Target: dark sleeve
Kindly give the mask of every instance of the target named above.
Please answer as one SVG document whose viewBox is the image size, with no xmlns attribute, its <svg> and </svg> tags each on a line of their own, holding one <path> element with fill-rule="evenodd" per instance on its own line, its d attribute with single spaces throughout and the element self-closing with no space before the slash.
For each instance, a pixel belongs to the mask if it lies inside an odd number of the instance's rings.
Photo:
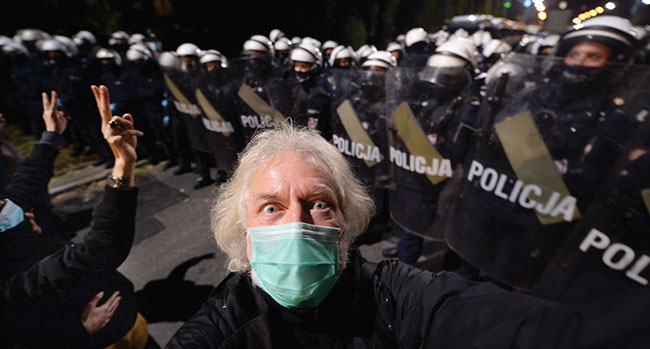
<svg viewBox="0 0 650 349">
<path fill-rule="evenodd" d="M 94 211 L 92 228 L 83 238 L 83 242 L 79 244 L 69 244 L 55 253 L 43 258 L 26 271 L 15 275 L 8 279 L 0 281 L 0 289 L 2 293 L 2 302 L 9 302 L 19 299 L 30 299 L 40 296 L 47 290 L 54 290 L 59 292 L 67 287 L 75 285 L 82 276 L 88 273 L 97 273 L 107 270 L 114 270 L 125 260 L 129 253 L 133 240 L 135 225 L 135 217 L 138 189 L 118 190 L 107 188 L 103 200 Z"/>
<path fill-rule="evenodd" d="M 221 346 L 226 337 L 221 331 L 220 326 L 223 322 L 220 313 L 216 310 L 219 306 L 215 298 L 211 297 L 203 304 L 199 311 L 176 332 L 165 348 L 217 348 Z"/>
<path fill-rule="evenodd" d="M 614 328 L 611 314 L 625 314 L 621 311 L 603 312 L 602 302 L 593 305 L 573 306 L 550 302 L 517 292 L 505 290 L 489 282 L 477 283 L 466 280 L 453 273 L 435 274 L 395 262 L 382 262 L 376 273 L 376 294 L 380 309 L 378 313 L 383 320 L 387 332 L 391 332 L 400 347 L 449 348 L 561 348 L 591 347 L 600 343 L 609 348 L 613 343 L 629 343 L 630 339 L 620 325 Z M 635 328 L 646 328 L 650 326 L 644 325 Z"/>
<path fill-rule="evenodd" d="M 58 152 L 57 148 L 49 144 L 40 143 L 36 143 L 33 148 L 32 153 L 23 162 L 21 166 L 14 175 L 11 181 L 4 190 L 3 194 L 3 198 L 7 198 L 20 206 L 25 211 L 30 210 L 33 206 L 36 199 L 41 195 L 47 191 L 47 187 L 50 180 L 53 175 L 53 170 L 54 160 Z"/>
</svg>

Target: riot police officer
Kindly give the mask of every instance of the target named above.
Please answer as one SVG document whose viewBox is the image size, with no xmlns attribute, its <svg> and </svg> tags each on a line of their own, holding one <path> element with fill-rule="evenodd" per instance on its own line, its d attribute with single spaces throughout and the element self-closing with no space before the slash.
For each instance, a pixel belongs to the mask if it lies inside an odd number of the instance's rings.
<svg viewBox="0 0 650 349">
<path fill-rule="evenodd" d="M 283 37 L 275 41 L 273 45 L 275 51 L 275 55 L 273 58 L 273 68 L 275 77 L 282 78 L 286 77 L 287 74 L 290 67 L 290 59 L 289 55 L 292 45 L 289 39 Z"/>
<path fill-rule="evenodd" d="M 601 249 L 608 247 L 603 243 L 610 237 L 591 231 L 605 229 L 600 217 L 625 215 L 611 211 L 615 207 L 626 207 L 627 203 L 610 192 L 621 184 L 609 184 L 611 179 L 631 171 L 623 168 L 639 156 L 629 153 L 629 145 L 640 127 L 638 113 L 630 97 L 641 84 L 626 64 L 634 59 L 636 43 L 628 20 L 612 16 L 599 16 L 584 22 L 582 27 L 568 31 L 561 38 L 556 51 L 557 58 L 514 55 L 508 64 L 521 67 L 514 76 L 502 75 L 488 84 L 488 100 L 497 101 L 502 98 L 502 105 L 488 105 L 482 118 L 483 132 L 469 154 L 458 179 L 459 191 L 445 225 L 445 236 L 451 247 L 470 263 L 486 272 L 489 276 L 516 288 L 531 290 L 541 296 L 573 302 L 588 300 L 592 294 L 608 294 L 611 280 L 618 287 L 623 287 L 609 271 L 596 271 L 601 268 L 586 262 L 583 252 L 597 240 L 602 242 Z M 603 281 L 598 289 L 579 296 L 581 282 L 590 279 Z M 629 229 L 635 230 L 634 223 L 627 227 L 619 222 L 617 228 L 608 228 L 622 234 Z M 635 245 L 640 251 L 649 251 L 645 245 Z M 639 217 L 635 211 L 629 217 Z"/>
<path fill-rule="evenodd" d="M 127 62 L 126 53 L 129 48 L 129 40 L 130 36 L 126 32 L 122 31 L 116 31 L 111 34 L 108 42 L 111 49 L 115 50 L 120 56 L 122 62 Z"/>
<path fill-rule="evenodd" d="M 387 51 L 379 51 L 370 55 L 367 60 L 363 63 L 362 70 L 332 70 L 329 77 L 332 87 L 332 117 L 331 121 L 332 137 L 332 142 L 349 162 L 356 176 L 372 194 L 376 210 L 368 230 L 355 241 L 359 244 L 375 242 L 379 240 L 383 231 L 389 227 L 389 222 L 386 201 L 386 189 L 388 184 L 387 157 L 386 117 L 385 94 L 385 76 L 387 71 L 397 67 L 397 63 L 394 57 Z"/>
<path fill-rule="evenodd" d="M 330 69 L 347 69 L 352 68 L 356 66 L 356 61 L 355 52 L 349 47 L 340 45 L 334 48 L 329 58 L 329 65 Z"/>
<path fill-rule="evenodd" d="M 266 37 L 262 35 L 254 35 L 244 42 L 243 48 L 246 59 L 244 70 L 245 83 L 253 89 L 264 89 L 266 84 L 273 74 L 272 60 L 274 55 L 273 43 Z"/>
<path fill-rule="evenodd" d="M 180 92 L 184 101 L 177 101 L 177 108 L 180 107 L 179 111 L 191 143 L 193 153 L 197 166 L 196 171 L 199 175 L 193 187 L 195 189 L 200 189 L 216 182 L 211 176 L 210 169 L 213 159 L 210 146 L 205 135 L 205 128 L 201 120 L 201 110 L 196 103 L 195 91 L 201 76 L 201 72 L 199 60 L 200 49 L 194 43 L 183 43 L 177 47 L 176 53 L 181 59 L 180 74 L 176 83 L 179 84 Z"/>
<path fill-rule="evenodd" d="M 359 65 L 362 65 L 369 56 L 374 53 L 378 51 L 376 47 L 373 45 L 367 44 L 363 44 L 365 45 L 360 46 L 355 53 Z"/>
<path fill-rule="evenodd" d="M 128 96 L 127 103 L 134 114 L 140 116 L 136 121 L 136 127 L 144 132 L 144 136 L 141 137 L 141 146 L 149 159 L 150 163 L 155 165 L 169 155 L 169 144 L 162 141 L 166 138 L 162 132 L 163 128 L 161 123 L 162 113 L 162 107 L 161 102 L 163 98 L 164 90 L 164 81 L 159 67 L 152 53 L 145 46 L 138 44 L 133 44 L 126 53 L 126 57 L 132 66 L 130 76 L 132 80 L 130 83 L 134 84 L 133 94 Z"/>
<path fill-rule="evenodd" d="M 431 49 L 426 31 L 422 28 L 413 28 L 406 33 L 405 38 L 405 46 L 406 56 L 402 64 L 403 67 L 421 68 L 425 66 L 428 58 L 431 54 Z"/>
<path fill-rule="evenodd" d="M 253 35 L 243 44 L 243 57 L 239 60 L 233 62 L 233 76 L 237 76 L 237 80 L 244 81 L 237 93 L 239 97 L 238 106 L 239 123 L 244 137 L 244 145 L 251 138 L 258 128 L 263 128 L 271 126 L 277 121 L 276 113 L 268 95 L 270 82 L 275 79 L 282 79 L 288 69 L 284 69 L 280 60 L 274 60 L 274 47 L 270 40 L 262 35 Z M 278 38 L 277 45 L 283 49 L 284 40 Z"/>
<path fill-rule="evenodd" d="M 330 98 L 327 86 L 326 79 L 321 75 L 323 64 L 323 58 L 321 53 L 316 47 L 306 44 L 302 44 L 292 50 L 291 55 L 291 59 L 293 66 L 293 75 L 292 79 L 294 83 L 290 93 L 290 98 L 281 104 L 285 110 L 281 110 L 284 115 L 290 115 L 298 125 L 306 126 L 310 128 L 319 130 L 325 139 L 329 138 Z"/>
<path fill-rule="evenodd" d="M 402 69 L 389 83 L 399 85 L 390 88 L 395 89 L 395 107 L 389 127 L 389 159 L 392 164 L 393 185 L 389 193 L 389 205 L 394 228 L 401 236 L 396 250 L 384 249 L 384 254 L 388 256 L 395 254 L 402 262 L 415 265 L 423 247 L 423 237 L 432 239 L 436 221 L 436 212 L 440 195 L 464 157 L 469 134 L 463 132 L 463 128 L 473 126 L 478 113 L 478 102 L 471 94 L 472 79 L 477 66 L 476 48 L 463 39 L 455 39 L 442 44 L 428 60 L 424 70 Z"/>
<path fill-rule="evenodd" d="M 390 42 L 387 46 L 386 51 L 390 52 L 397 61 L 398 65 L 399 65 L 402 60 L 404 59 L 405 55 L 403 47 L 398 43 L 396 42 Z"/>
</svg>

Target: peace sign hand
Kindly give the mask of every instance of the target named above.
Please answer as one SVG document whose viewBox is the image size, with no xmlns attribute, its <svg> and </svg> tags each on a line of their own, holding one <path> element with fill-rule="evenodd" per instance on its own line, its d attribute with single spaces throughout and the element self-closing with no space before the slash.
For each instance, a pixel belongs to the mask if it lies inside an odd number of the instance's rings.
<svg viewBox="0 0 650 349">
<path fill-rule="evenodd" d="M 58 111 L 58 97 L 56 91 L 51 91 L 51 98 L 48 98 L 47 92 L 42 92 L 43 113 L 42 117 L 45 123 L 45 130 L 51 132 L 55 132 L 61 134 L 65 131 L 67 125 L 68 117 L 64 116 L 63 111 Z"/>
</svg>

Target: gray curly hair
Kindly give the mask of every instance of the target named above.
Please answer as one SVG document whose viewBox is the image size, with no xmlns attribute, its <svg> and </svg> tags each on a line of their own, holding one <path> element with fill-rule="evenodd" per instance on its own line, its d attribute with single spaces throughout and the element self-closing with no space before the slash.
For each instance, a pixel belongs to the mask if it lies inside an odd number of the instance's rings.
<svg viewBox="0 0 650 349">
<path fill-rule="evenodd" d="M 229 180 L 220 187 L 214 204 L 211 210 L 211 227 L 218 245 L 228 256 L 228 269 L 233 272 L 246 273 L 250 271 L 251 267 L 247 256 L 245 232 L 247 228 L 247 202 L 249 194 L 248 189 L 254 177 L 270 160 L 287 153 L 294 153 L 313 164 L 323 172 L 329 174 L 336 188 L 332 188 L 340 199 L 342 211 L 345 219 L 344 234 L 340 246 L 340 262 L 342 270 L 347 264 L 349 243 L 366 229 L 374 212 L 374 203 L 363 186 L 355 177 L 347 161 L 338 150 L 315 131 L 305 128 L 299 128 L 281 122 L 280 125 L 257 133 L 239 156 L 235 169 Z"/>
</svg>

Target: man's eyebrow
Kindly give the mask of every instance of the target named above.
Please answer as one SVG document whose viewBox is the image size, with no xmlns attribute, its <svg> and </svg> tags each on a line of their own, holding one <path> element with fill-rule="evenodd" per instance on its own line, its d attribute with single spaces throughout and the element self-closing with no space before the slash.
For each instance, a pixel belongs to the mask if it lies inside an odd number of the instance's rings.
<svg viewBox="0 0 650 349">
<path fill-rule="evenodd" d="M 310 195 L 313 196 L 324 194 L 325 194 L 334 200 L 339 201 L 338 195 L 337 195 L 335 190 L 332 189 L 329 185 L 321 184 L 322 185 L 318 185 L 318 189 L 316 189 L 310 192 Z"/>
<path fill-rule="evenodd" d="M 255 200 L 270 200 L 277 199 L 278 197 L 278 195 L 271 193 L 259 193 L 252 198 Z"/>
</svg>

